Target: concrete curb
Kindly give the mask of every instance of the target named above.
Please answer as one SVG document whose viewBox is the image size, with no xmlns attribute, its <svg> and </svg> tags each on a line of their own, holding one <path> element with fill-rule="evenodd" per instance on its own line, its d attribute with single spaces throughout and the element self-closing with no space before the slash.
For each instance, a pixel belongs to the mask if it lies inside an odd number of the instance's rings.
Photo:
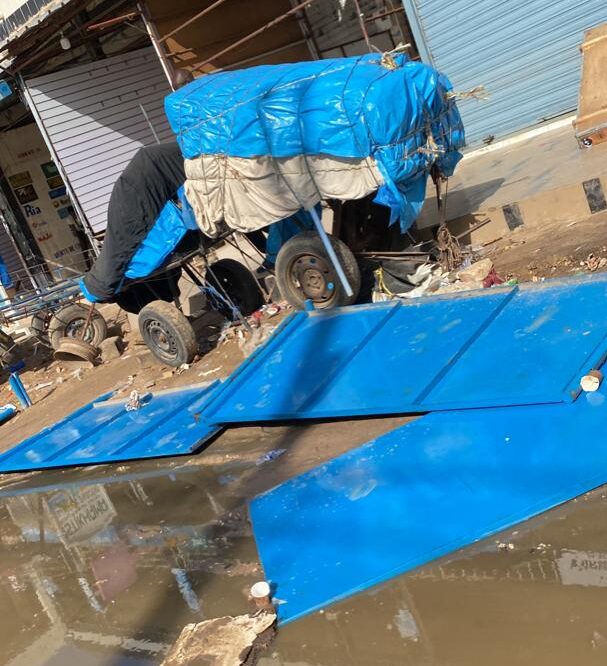
<svg viewBox="0 0 607 666">
<path fill-rule="evenodd" d="M 557 222 L 568 223 L 583 219 L 607 209 L 607 176 L 590 179 L 567 186 L 541 192 L 522 200 L 472 213 L 450 220 L 449 227 L 454 234 L 462 234 L 480 221 L 488 219 L 489 222 L 477 230 L 463 236 L 462 242 L 477 245 L 493 242 L 520 226 L 531 228 Z"/>
</svg>

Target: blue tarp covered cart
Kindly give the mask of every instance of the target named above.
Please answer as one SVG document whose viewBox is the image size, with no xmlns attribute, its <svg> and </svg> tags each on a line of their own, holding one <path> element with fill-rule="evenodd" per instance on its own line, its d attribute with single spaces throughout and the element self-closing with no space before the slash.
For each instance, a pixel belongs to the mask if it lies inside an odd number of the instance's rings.
<svg viewBox="0 0 607 666">
<path fill-rule="evenodd" d="M 459 150 L 464 144 L 463 126 L 448 79 L 428 65 L 409 60 L 406 55 L 371 55 L 280 65 L 266 65 L 238 71 L 228 71 L 201 77 L 166 98 L 166 112 L 185 158 L 185 191 L 201 228 L 212 237 L 222 223 L 242 232 L 260 228 L 328 199 L 353 200 L 375 193 L 377 201 L 391 208 L 391 223 L 400 220 L 401 230 L 406 231 L 417 217 L 424 202 L 427 177 L 434 165 L 444 176 L 450 176 L 461 156 Z"/>
<path fill-rule="evenodd" d="M 306 234 L 287 243 L 276 260 L 277 278 L 283 295 L 296 307 L 309 297 L 320 307 L 354 303 L 360 286 L 360 274 L 352 251 L 352 229 L 368 225 L 373 204 L 384 213 L 374 212 L 384 243 L 392 225 L 406 233 L 422 210 L 429 174 L 437 179 L 450 176 L 461 157 L 465 134 L 449 80 L 430 66 L 410 60 L 404 54 L 376 54 L 280 65 L 268 65 L 207 75 L 174 92 L 166 100 L 166 112 L 185 159 L 185 192 L 199 227 L 212 238 L 225 227 L 245 233 L 258 230 L 304 212 L 311 216 L 317 234 Z M 327 238 L 316 207 L 327 201 L 340 215 L 342 234 L 334 228 L 335 239 Z M 362 202 L 353 216 L 343 215 L 343 202 Z"/>
<path fill-rule="evenodd" d="M 116 184 L 110 201 L 106 239 L 99 260 L 81 282 L 83 293 L 92 301 L 115 300 L 128 310 L 137 312 L 155 300 L 171 301 L 174 293 L 170 289 L 158 299 L 131 287 L 144 281 L 147 290 L 152 279 L 159 288 L 158 270 L 165 272 L 192 231 L 201 230 L 203 254 L 212 241 L 234 231 L 250 235 L 267 228 L 265 267 L 275 269 L 282 295 L 296 307 L 311 298 L 319 308 L 354 303 L 362 285 L 359 267 L 353 254 L 351 230 L 379 214 L 381 220 L 374 234 L 384 240 L 392 227 L 406 233 L 419 213 L 424 201 L 428 176 L 450 176 L 460 158 L 465 135 L 448 79 L 430 67 L 401 55 L 373 54 L 365 56 L 261 67 L 206 75 L 166 97 L 166 111 L 178 143 L 142 148 Z M 322 203 L 328 202 L 341 222 L 341 230 L 334 228 L 335 237 L 328 236 L 321 221 Z M 347 209 L 352 202 L 362 202 L 357 210 Z"/>
</svg>

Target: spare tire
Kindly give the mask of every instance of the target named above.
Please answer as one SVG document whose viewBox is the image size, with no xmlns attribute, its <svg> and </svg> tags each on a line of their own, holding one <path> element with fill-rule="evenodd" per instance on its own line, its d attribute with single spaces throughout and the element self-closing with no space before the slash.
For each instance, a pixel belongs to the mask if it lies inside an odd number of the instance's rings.
<svg viewBox="0 0 607 666">
<path fill-rule="evenodd" d="M 352 296 L 347 295 L 329 258 L 318 233 L 314 231 L 305 231 L 293 237 L 285 243 L 278 253 L 276 265 L 276 276 L 280 291 L 284 297 L 293 307 L 301 309 L 307 299 L 311 300 L 317 308 L 322 309 L 352 304 L 356 301 L 361 285 L 361 273 L 355 257 L 347 246 L 340 240 L 329 235 L 329 239 L 342 266 L 353 292 Z"/>
<path fill-rule="evenodd" d="M 48 335 L 52 348 L 57 349 L 62 338 L 79 338 L 97 348 L 107 336 L 107 323 L 101 314 L 95 310 L 83 339 L 82 335 L 82 329 L 85 325 L 89 314 L 89 308 L 79 303 L 72 303 L 57 310 L 52 317 L 48 326 Z"/>
<path fill-rule="evenodd" d="M 264 301 L 260 287 L 253 273 L 241 263 L 235 260 L 227 258 L 218 261 L 210 265 L 210 272 L 207 273 L 206 280 L 212 286 L 223 296 L 223 290 L 243 316 L 248 316 L 257 310 L 263 305 Z"/>
</svg>

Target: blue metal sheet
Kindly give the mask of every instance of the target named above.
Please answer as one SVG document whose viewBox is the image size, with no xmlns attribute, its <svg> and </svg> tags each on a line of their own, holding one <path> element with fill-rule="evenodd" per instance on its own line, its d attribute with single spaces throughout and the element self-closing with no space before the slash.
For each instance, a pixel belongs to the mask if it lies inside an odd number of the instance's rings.
<svg viewBox="0 0 607 666">
<path fill-rule="evenodd" d="M 81 408 L 63 420 L 31 437 L 0 456 L 0 473 L 112 462 L 136 459 L 181 455 L 193 452 L 217 432 L 218 428 L 209 425 L 198 416 L 218 383 L 169 390 L 143 396 L 141 408 L 127 412 L 125 400 L 110 400 L 112 394 L 107 394 Z"/>
<path fill-rule="evenodd" d="M 278 607 L 279 620 L 286 623 L 461 548 L 571 499 L 607 481 L 607 439 L 603 435 L 607 419 L 607 391 L 584 395 L 572 404 L 541 405 L 434 413 L 420 418 L 255 498 L 250 507 L 254 533 L 267 579 L 276 586 L 275 597 L 283 602 Z"/>
<path fill-rule="evenodd" d="M 578 100 L 581 59 L 579 49 L 585 30 L 607 21 L 607 3 L 603 0 L 583 0 L 577 3 L 570 0 L 529 0 L 514 2 L 498 2 L 494 0 L 402 0 L 423 59 L 450 77 L 456 91 L 466 91 L 483 84 L 489 94 L 489 100 L 464 99 L 457 103 L 464 121 L 468 143 L 476 144 L 489 135 L 499 137 L 576 109 Z"/>
<path fill-rule="evenodd" d="M 205 418 L 212 423 L 256 422 L 283 419 L 344 417 L 571 401 L 576 396 L 581 376 L 601 363 L 607 349 L 607 319 L 602 315 L 607 302 L 607 276 L 548 281 L 519 288 L 502 288 L 452 295 L 296 314 L 216 392 L 205 410 Z"/>
</svg>

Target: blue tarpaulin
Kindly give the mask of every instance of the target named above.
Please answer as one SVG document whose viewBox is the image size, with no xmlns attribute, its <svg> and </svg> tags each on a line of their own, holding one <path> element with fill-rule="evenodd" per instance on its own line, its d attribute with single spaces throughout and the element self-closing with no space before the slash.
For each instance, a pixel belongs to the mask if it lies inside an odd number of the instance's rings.
<svg viewBox="0 0 607 666">
<path fill-rule="evenodd" d="M 11 278 L 5 263 L 2 257 L 0 255 L 0 286 L 5 287 L 14 287 L 13 282 Z"/>
<path fill-rule="evenodd" d="M 399 215 L 404 229 L 410 226 L 422 207 L 429 168 L 435 163 L 444 175 L 450 176 L 461 156 L 459 150 L 464 144 L 464 130 L 451 91 L 449 80 L 431 67 L 398 54 L 389 63 L 378 53 L 363 56 L 279 65 L 268 65 L 204 76 L 166 97 L 166 113 L 186 159 L 212 155 L 251 159 L 267 156 L 277 159 L 317 155 L 340 159 L 373 160 L 384 181 L 378 197 Z"/>
<path fill-rule="evenodd" d="M 125 272 L 125 277 L 129 279 L 145 278 L 163 265 L 169 256 L 176 248 L 188 230 L 196 230 L 197 226 L 193 219 L 193 215 L 182 188 L 177 191 L 181 204 L 181 209 L 170 200 L 161 211 L 155 223 L 130 261 Z"/>
</svg>

